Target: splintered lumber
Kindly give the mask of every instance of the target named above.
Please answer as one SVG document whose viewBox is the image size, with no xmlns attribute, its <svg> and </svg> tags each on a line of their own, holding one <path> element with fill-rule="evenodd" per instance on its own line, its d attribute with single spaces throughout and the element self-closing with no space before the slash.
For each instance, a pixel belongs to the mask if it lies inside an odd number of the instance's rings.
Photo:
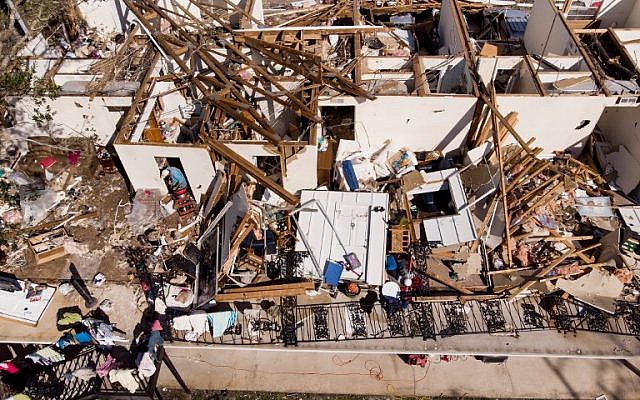
<svg viewBox="0 0 640 400">
<path fill-rule="evenodd" d="M 217 294 L 214 299 L 219 302 L 234 301 L 253 299 L 263 299 L 267 298 L 303 295 L 306 291 L 315 289 L 315 283 L 312 281 L 305 281 L 303 282 L 282 284 L 263 286 L 249 286 L 241 288 L 226 289 L 224 293 Z"/>
<path fill-rule="evenodd" d="M 227 159 L 237 164 L 239 168 L 257 180 L 259 183 L 275 193 L 291 205 L 297 205 L 299 202 L 299 198 L 274 181 L 267 177 L 264 172 L 240 155 L 221 142 L 214 140 L 208 140 L 207 143 L 212 149 L 220 154 Z"/>
<path fill-rule="evenodd" d="M 533 150 L 529 146 L 529 145 L 515 130 L 510 122 L 501 114 L 497 108 L 488 97 L 484 94 L 480 93 L 480 97 L 483 102 L 488 106 L 498 119 L 508 131 L 520 145 L 527 153 L 533 153 Z"/>
<path fill-rule="evenodd" d="M 505 230 L 507 253 L 507 258 L 508 266 L 512 266 L 512 259 L 511 236 L 510 217 L 507 196 L 507 187 L 505 175 L 505 170 L 502 151 L 501 139 L 497 129 L 493 129 L 494 148 L 495 147 L 499 165 L 500 177 L 500 191 L 505 221 Z M 491 115 L 491 120 L 494 127 L 498 126 L 496 113 L 492 108 Z M 495 86 L 491 93 L 491 101 L 495 101 Z"/>
<path fill-rule="evenodd" d="M 571 257 L 576 256 L 576 253 L 584 253 L 600 246 L 600 244 L 595 244 L 579 250 L 574 249 L 566 253 L 559 257 L 553 262 L 547 266 L 542 268 L 532 277 L 518 287 L 510 291 L 510 296 L 506 299 L 511 302 L 519 295 L 523 292 L 528 289 L 536 283 L 539 279 L 543 278 L 551 271 L 558 266 L 565 260 Z"/>
<path fill-rule="evenodd" d="M 426 276 L 440 283 L 461 293 L 468 295 L 473 295 L 474 292 L 466 288 L 459 285 L 453 280 L 446 276 L 441 274 L 434 269 L 438 269 L 443 271 L 447 271 L 448 269 L 441 261 L 435 258 L 430 257 L 427 259 L 427 263 Z"/>
</svg>

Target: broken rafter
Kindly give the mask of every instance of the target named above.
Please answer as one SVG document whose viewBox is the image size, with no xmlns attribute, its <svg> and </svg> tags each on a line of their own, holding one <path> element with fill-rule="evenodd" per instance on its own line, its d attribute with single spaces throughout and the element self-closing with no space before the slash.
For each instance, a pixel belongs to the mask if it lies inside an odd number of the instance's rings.
<svg viewBox="0 0 640 400">
<path fill-rule="evenodd" d="M 511 238 L 510 217 L 507 196 L 507 188 L 503 158 L 501 140 L 497 127 L 498 125 L 496 113 L 492 109 L 491 114 L 491 119 L 493 128 L 493 139 L 499 165 L 500 177 L 500 191 L 505 221 L 505 230 L 507 253 L 507 258 L 508 266 L 512 267 L 512 257 Z M 491 92 L 491 101 L 495 102 L 495 86 Z"/>
<path fill-rule="evenodd" d="M 364 97 L 372 100 L 376 98 L 365 90 L 356 85 L 342 73 L 332 69 L 324 64 L 319 56 L 307 52 L 294 49 L 280 44 L 264 41 L 264 40 L 246 37 L 244 42 L 247 46 L 271 60 L 292 70 L 296 73 L 308 79 L 313 83 L 326 84 L 339 91 L 347 93 L 357 97 Z"/>
<path fill-rule="evenodd" d="M 206 142 L 212 149 L 227 159 L 237 164 L 239 168 L 257 180 L 259 183 L 275 193 L 291 205 L 297 205 L 299 202 L 299 198 L 285 189 L 283 187 L 266 176 L 264 172 L 240 155 L 231 149 L 223 143 L 216 140 L 210 140 Z"/>
<path fill-rule="evenodd" d="M 201 79 L 193 79 L 194 84 L 203 94 L 206 100 L 213 102 L 215 106 L 220 108 L 232 118 L 248 126 L 277 146 L 281 139 L 273 130 L 270 123 L 261 115 L 259 111 L 248 102 L 238 87 L 231 84 L 231 80 L 223 73 L 227 68 L 208 54 L 200 49 L 200 43 L 158 6 L 148 1 L 143 4 L 139 1 L 133 4 L 132 0 L 124 0 L 126 4 L 155 38 L 159 44 L 174 60 L 187 75 L 195 77 L 194 71 L 176 52 L 174 47 L 166 42 L 157 32 L 137 6 L 141 7 L 148 12 L 152 12 L 160 18 L 166 20 L 186 42 L 196 55 L 215 73 L 215 77 L 207 81 L 219 90 L 228 89 L 234 96 L 237 101 L 234 102 L 227 98 L 227 94 L 213 93 Z M 179 7 L 186 15 L 195 18 L 185 8 Z"/>
</svg>

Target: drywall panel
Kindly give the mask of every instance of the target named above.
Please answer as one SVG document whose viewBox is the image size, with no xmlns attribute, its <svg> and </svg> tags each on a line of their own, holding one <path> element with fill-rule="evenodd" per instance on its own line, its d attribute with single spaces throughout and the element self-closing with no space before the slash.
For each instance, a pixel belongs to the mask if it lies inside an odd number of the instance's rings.
<svg viewBox="0 0 640 400">
<path fill-rule="evenodd" d="M 447 55 L 445 54 L 454 55 L 463 53 L 465 48 L 462 42 L 460 32 L 459 34 L 460 28 L 456 22 L 455 14 L 456 12 L 453 0 L 443 0 L 441 4 L 439 25 L 438 26 L 438 32 L 441 42 L 442 47 L 439 51 L 440 54 Z"/>
<path fill-rule="evenodd" d="M 625 23 L 624 27 L 629 28 L 640 28 L 640 1 L 635 0 L 635 3 L 632 9 L 630 10 L 629 15 Z"/>
<path fill-rule="evenodd" d="M 497 95 L 497 102 L 500 111 L 504 116 L 513 111 L 518 113 L 518 122 L 515 127 L 519 135 L 526 141 L 533 137 L 537 138 L 533 146 L 542 147 L 544 156 L 550 154 L 554 151 L 567 149 L 576 155 L 581 151 L 585 140 L 591 133 L 607 104 L 612 103 L 615 99 L 598 96 L 572 96 L 550 97 L 504 95 Z M 514 142 L 513 138 L 509 135 L 508 140 Z"/>
<path fill-rule="evenodd" d="M 576 56 L 558 57 L 548 56 L 543 59 L 547 62 L 551 64 L 561 70 L 584 71 L 590 71 L 588 67 L 581 56 Z M 539 62 L 533 58 L 531 58 L 532 63 L 534 70 L 545 71 L 556 71 L 551 67 L 542 62 Z"/>
<path fill-rule="evenodd" d="M 543 55 L 574 55 L 578 54 L 578 50 L 572 39 L 571 35 L 563 23 L 558 11 L 554 4 L 549 0 L 535 0 L 527 25 L 523 39 L 525 47 L 529 53 Z"/>
<path fill-rule="evenodd" d="M 600 28 L 613 27 L 623 27 L 628 19 L 634 7 L 638 2 L 635 0 L 603 0 L 597 15 L 595 18 L 601 21 Z"/>
<path fill-rule="evenodd" d="M 640 107 L 606 107 L 600 119 L 597 123 L 607 141 L 614 145 L 624 145 L 634 158 L 640 163 Z"/>
<path fill-rule="evenodd" d="M 215 174 L 215 169 L 208 150 L 204 147 L 188 146 L 174 146 L 131 144 L 115 144 L 114 146 L 128 178 L 134 190 L 143 189 L 158 189 L 163 193 L 167 193 L 166 184 L 160 176 L 160 172 L 155 157 L 166 157 L 179 158 L 191 189 L 196 201 L 199 203 L 202 195 L 206 192 Z"/>
<path fill-rule="evenodd" d="M 96 97 L 92 99 L 85 96 L 63 96 L 53 99 L 45 99 L 43 105 L 37 105 L 32 97 L 10 98 L 9 102 L 14 106 L 16 122 L 16 126 L 10 129 L 14 137 L 51 136 L 59 138 L 76 137 L 96 137 L 97 144 L 107 144 L 115 132 L 116 126 L 122 115 L 121 111 L 110 111 L 107 107 L 112 98 Z M 46 106 L 50 107 L 52 120 L 46 127 L 38 127 L 33 118 L 41 114 L 46 114 Z M 124 104 L 130 105 L 131 98 L 123 98 Z"/>
<path fill-rule="evenodd" d="M 71 82 L 91 82 L 99 79 L 100 75 L 92 75 L 86 74 L 86 75 L 58 74 L 53 77 L 53 81 L 57 86 L 62 86 L 66 83 Z M 64 89 L 63 92 L 64 94 Z"/>
<path fill-rule="evenodd" d="M 136 20 L 134 15 L 121 0 L 103 1 L 105 0 L 87 0 L 78 2 L 77 3 L 80 11 L 88 26 L 96 28 L 103 34 L 119 33 L 123 33 L 127 31 L 132 21 Z"/>
<path fill-rule="evenodd" d="M 355 128 L 356 140 L 366 147 L 377 147 L 382 145 L 387 139 L 391 139 L 394 144 L 408 147 L 415 151 L 442 150 L 446 152 L 457 149 L 465 140 L 473 115 L 476 101 L 475 97 L 462 95 L 442 96 L 438 95 L 423 97 L 397 96 L 381 96 L 373 101 L 365 101 L 346 98 L 335 98 L 321 102 L 319 106 L 342 105 L 355 104 Z"/>
<path fill-rule="evenodd" d="M 478 58 L 478 72 L 483 82 L 487 85 L 491 83 L 497 71 L 501 69 L 510 69 L 514 68 L 525 59 L 523 57 L 509 56 L 504 57 L 482 57 Z"/>
<path fill-rule="evenodd" d="M 365 65 L 368 70 L 374 72 L 372 71 L 390 70 L 411 69 L 412 67 L 409 57 L 365 57 Z"/>
<path fill-rule="evenodd" d="M 289 192 L 294 193 L 303 189 L 315 189 L 317 186 L 317 146 L 309 145 L 301 149 L 293 156 L 287 157 L 287 173 L 283 180 L 283 187 Z M 227 142 L 225 145 L 255 165 L 257 165 L 257 156 L 279 156 L 279 152 L 275 146 L 269 144 L 243 143 L 235 143 Z"/>
</svg>

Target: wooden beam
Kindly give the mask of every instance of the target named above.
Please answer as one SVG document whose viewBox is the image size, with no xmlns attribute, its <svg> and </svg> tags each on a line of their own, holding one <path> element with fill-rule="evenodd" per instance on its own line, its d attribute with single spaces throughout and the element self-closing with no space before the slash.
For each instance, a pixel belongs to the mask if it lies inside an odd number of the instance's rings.
<svg viewBox="0 0 640 400">
<path fill-rule="evenodd" d="M 507 196 L 507 188 L 503 158 L 501 140 L 497 128 L 498 124 L 496 114 L 492 109 L 491 116 L 491 121 L 494 128 L 492 131 L 493 135 L 494 146 L 497 156 L 499 165 L 500 177 L 500 191 L 502 203 L 505 222 L 505 230 L 507 253 L 507 266 L 512 267 L 512 258 L 511 237 L 510 217 Z M 495 87 L 492 87 L 491 96 L 492 96 L 491 101 L 495 103 Z"/>
<path fill-rule="evenodd" d="M 303 295 L 309 290 L 314 290 L 315 286 L 314 282 L 309 281 L 307 282 L 293 283 L 285 285 L 275 285 L 280 287 L 273 289 L 269 286 L 253 287 L 249 286 L 244 288 L 237 289 L 233 289 L 233 291 L 225 291 L 225 293 L 220 293 L 215 296 L 215 301 L 220 302 L 239 301 L 253 299 L 261 299 L 277 297 L 283 297 Z"/>
<path fill-rule="evenodd" d="M 266 176 L 264 172 L 240 155 L 221 142 L 216 140 L 209 140 L 205 142 L 215 151 L 230 161 L 235 163 L 245 172 L 254 178 L 262 185 L 274 192 L 288 203 L 292 205 L 297 205 L 299 202 L 299 198 L 285 189 L 281 186 Z"/>
<path fill-rule="evenodd" d="M 418 96 L 422 97 L 427 96 L 430 92 L 427 79 L 424 65 L 419 55 L 415 54 L 412 62 L 415 81 L 415 85 Z"/>
<path fill-rule="evenodd" d="M 301 31 L 307 33 L 314 33 L 327 36 L 329 35 L 352 34 L 357 32 L 364 33 L 389 32 L 391 29 L 384 26 L 361 25 L 359 26 L 329 26 L 307 27 L 268 27 L 257 29 L 242 29 L 233 31 L 234 35 L 257 38 L 262 34 L 269 33 L 292 32 Z"/>
<path fill-rule="evenodd" d="M 531 154 L 533 151 L 529 146 L 529 145 L 516 131 L 513 127 L 499 111 L 490 99 L 484 94 L 480 93 L 479 95 L 482 101 L 490 108 L 492 112 L 503 125 L 526 152 Z"/>
</svg>

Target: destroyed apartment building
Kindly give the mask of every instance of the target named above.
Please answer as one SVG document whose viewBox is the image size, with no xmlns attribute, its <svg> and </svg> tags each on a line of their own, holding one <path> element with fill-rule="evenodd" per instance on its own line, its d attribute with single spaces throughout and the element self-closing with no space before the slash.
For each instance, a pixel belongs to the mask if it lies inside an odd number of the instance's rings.
<svg viewBox="0 0 640 400">
<path fill-rule="evenodd" d="M 7 86 L 2 102 L 1 237 L 0 338 L 5 342 L 38 343 L 45 347 L 0 364 L 4 376 L 21 391 L 50 398 L 76 398 L 87 393 L 152 392 L 163 357 L 162 342 L 184 345 L 280 345 L 322 349 L 384 347 L 385 351 L 422 353 L 431 350 L 502 355 L 508 336 L 513 352 L 564 353 L 565 346 L 608 355 L 618 336 L 640 337 L 640 2 L 632 0 L 578 1 L 412 1 L 138 0 L 90 1 L 79 2 L 34 32 L 19 6 L 7 1 L 10 23 L 19 27 L 15 60 L 0 83 Z M 72 385 L 57 383 L 47 369 L 54 364 L 70 370 Z M 118 348 L 130 344 L 139 352 L 130 354 L 94 351 L 106 345 Z M 27 90 L 20 92 L 7 76 L 27 76 Z M 493 334 L 481 348 L 471 342 L 475 336 Z M 17 377 L 22 371 L 35 371 L 41 381 Z M 41 393 L 42 378 L 51 384 L 51 393 Z M 542 337 L 556 343 L 551 350 L 536 339 Z M 636 343 L 626 343 L 626 355 L 638 350 Z"/>
</svg>

